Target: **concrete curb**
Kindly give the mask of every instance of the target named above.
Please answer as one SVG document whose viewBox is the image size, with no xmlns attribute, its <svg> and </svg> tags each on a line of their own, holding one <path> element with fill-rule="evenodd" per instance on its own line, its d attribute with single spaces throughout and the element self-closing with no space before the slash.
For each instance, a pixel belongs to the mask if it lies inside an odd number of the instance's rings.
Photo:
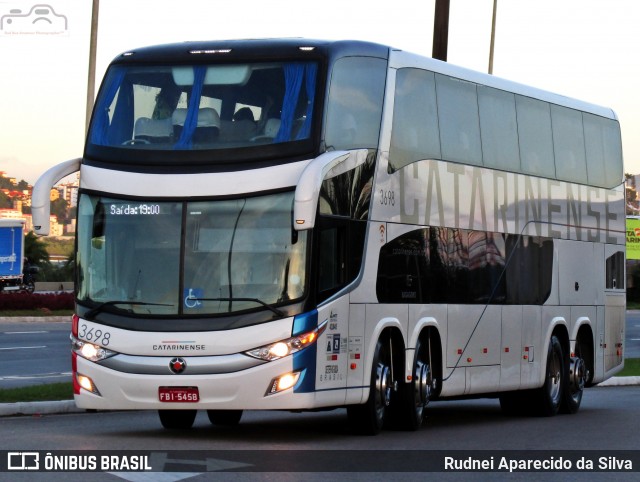
<svg viewBox="0 0 640 482">
<path fill-rule="evenodd" d="M 22 316 L 8 317 L 0 316 L 0 322 L 17 322 L 15 323 L 24 322 L 70 322 L 72 318 L 72 315 L 66 315 L 64 316 Z"/>
<path fill-rule="evenodd" d="M 25 402 L 8 403 L 0 404 L 0 417 L 6 416 L 25 415 L 39 415 L 50 414 L 73 413 L 78 413 L 83 412 L 86 410 L 77 408 L 73 400 L 66 400 L 64 401 Z"/>
<path fill-rule="evenodd" d="M 629 386 L 640 385 L 640 376 L 624 376 L 620 377 L 613 377 L 598 384 L 597 387 L 620 386 Z"/>
<path fill-rule="evenodd" d="M 27 402 L 5 403 L 0 403 L 0 417 L 16 416 L 23 415 L 42 415 L 72 413 L 83 413 L 87 410 L 78 408 L 73 400 L 66 400 L 63 401 Z M 629 377 L 613 377 L 597 385 L 596 387 L 627 386 L 636 386 L 640 385 L 640 376 L 633 376 Z"/>
</svg>

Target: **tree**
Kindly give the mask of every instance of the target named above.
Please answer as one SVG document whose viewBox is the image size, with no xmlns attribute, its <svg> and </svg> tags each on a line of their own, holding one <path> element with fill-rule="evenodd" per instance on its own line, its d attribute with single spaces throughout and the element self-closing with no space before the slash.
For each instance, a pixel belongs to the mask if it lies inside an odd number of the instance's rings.
<svg viewBox="0 0 640 482">
<path fill-rule="evenodd" d="M 11 209 L 13 206 L 13 201 L 4 193 L 0 191 L 0 208 L 6 208 Z"/>
<path fill-rule="evenodd" d="M 626 215 L 637 215 L 640 211 L 640 201 L 638 198 L 638 194 L 636 190 L 635 182 L 634 180 L 635 176 L 625 173 L 625 187 L 626 209 Z"/>
<path fill-rule="evenodd" d="M 39 239 L 31 230 L 25 237 L 24 256 L 29 260 L 30 264 L 40 266 L 38 267 L 45 268 L 50 264 L 49 255 L 46 248 L 46 244 Z"/>
<path fill-rule="evenodd" d="M 57 216 L 58 222 L 61 224 L 68 224 L 67 215 L 68 203 L 65 199 L 59 198 L 51 202 L 51 214 Z"/>
<path fill-rule="evenodd" d="M 39 272 L 38 279 L 42 281 L 62 282 L 74 280 L 75 268 L 75 256 L 71 256 L 62 263 L 50 264 Z"/>
</svg>

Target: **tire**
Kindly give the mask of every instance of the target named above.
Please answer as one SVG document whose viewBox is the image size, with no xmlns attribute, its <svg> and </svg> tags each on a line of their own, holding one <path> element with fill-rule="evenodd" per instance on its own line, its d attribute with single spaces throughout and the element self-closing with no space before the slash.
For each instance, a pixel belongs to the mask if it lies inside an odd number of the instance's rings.
<svg viewBox="0 0 640 482">
<path fill-rule="evenodd" d="M 558 338 L 554 334 L 550 340 L 547 356 L 544 385 L 537 390 L 538 398 L 538 411 L 540 416 L 554 416 L 559 412 L 562 402 L 565 397 L 568 371 L 565 362 L 562 346 Z"/>
<path fill-rule="evenodd" d="M 419 429 L 423 422 L 425 415 L 425 409 L 433 393 L 433 371 L 430 360 L 429 345 L 421 340 L 418 340 L 415 350 L 411 382 L 402 385 L 398 406 L 395 409 L 398 422 L 398 428 L 405 430 L 414 431 Z"/>
<path fill-rule="evenodd" d="M 238 425 L 242 416 L 243 412 L 242 410 L 207 410 L 207 414 L 210 422 L 214 425 L 225 426 L 233 426 Z"/>
<path fill-rule="evenodd" d="M 523 395 L 525 392 L 514 391 L 512 392 L 506 392 L 499 395 L 499 400 L 502 413 L 508 416 L 517 416 L 525 414 L 527 410 L 527 405 Z"/>
<path fill-rule="evenodd" d="M 163 427 L 172 430 L 189 430 L 193 425 L 197 412 L 196 410 L 158 410 L 159 417 Z"/>
<path fill-rule="evenodd" d="M 502 413 L 507 416 L 539 416 L 543 414 L 541 407 L 542 389 L 528 389 L 504 392 L 499 395 L 499 400 Z"/>
<path fill-rule="evenodd" d="M 347 407 L 348 420 L 354 431 L 359 434 L 366 435 L 377 435 L 382 429 L 386 420 L 391 394 L 391 363 L 388 345 L 388 341 L 384 343 L 378 339 L 374 354 L 371 373 L 369 397 L 366 403 L 358 405 L 351 405 Z"/>
<path fill-rule="evenodd" d="M 25 289 L 27 292 L 28 293 L 33 293 L 35 289 L 35 285 L 33 281 L 28 281 L 25 285 Z"/>
<path fill-rule="evenodd" d="M 577 413 L 580 407 L 585 385 L 589 382 L 590 375 L 585 358 L 585 349 L 577 339 L 575 350 L 575 357 L 570 358 L 567 375 L 567 382 L 565 386 L 562 403 L 560 409 L 561 413 L 569 414 L 573 414 Z"/>
</svg>

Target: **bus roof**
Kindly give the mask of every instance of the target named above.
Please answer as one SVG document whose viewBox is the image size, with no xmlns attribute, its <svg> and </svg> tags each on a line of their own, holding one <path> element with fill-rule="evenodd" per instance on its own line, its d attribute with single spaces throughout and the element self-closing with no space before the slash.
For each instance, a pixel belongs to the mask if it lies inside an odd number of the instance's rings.
<svg viewBox="0 0 640 482">
<path fill-rule="evenodd" d="M 211 56 L 232 60 L 238 60 L 247 58 L 264 60 L 296 57 L 307 58 L 314 53 L 329 57 L 337 57 L 357 55 L 378 57 L 388 59 L 390 47 L 370 42 L 351 40 L 328 41 L 299 38 L 283 38 L 281 39 L 255 39 L 233 40 L 193 41 L 152 46 L 135 49 L 123 53 L 114 59 L 112 63 L 181 62 L 192 62 L 210 61 Z"/>
<path fill-rule="evenodd" d="M 271 39 L 254 39 L 191 41 L 151 46 L 135 49 L 122 53 L 113 60 L 114 64 L 165 63 L 189 63 L 210 62 L 214 55 L 217 59 L 236 60 L 251 59 L 264 60 L 286 58 L 298 58 L 305 59 L 315 56 L 319 56 L 333 59 L 348 56 L 365 56 L 389 59 L 391 68 L 414 67 L 421 68 L 482 85 L 537 99 L 604 117 L 617 120 L 617 116 L 612 109 L 540 89 L 534 87 L 458 66 L 442 61 L 371 42 L 354 40 L 324 40 L 300 38 L 275 38 Z"/>
</svg>

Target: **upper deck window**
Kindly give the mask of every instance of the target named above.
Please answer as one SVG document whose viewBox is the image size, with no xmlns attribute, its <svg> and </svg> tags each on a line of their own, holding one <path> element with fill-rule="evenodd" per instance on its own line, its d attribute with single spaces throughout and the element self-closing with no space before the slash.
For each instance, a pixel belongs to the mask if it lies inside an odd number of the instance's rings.
<svg viewBox="0 0 640 482">
<path fill-rule="evenodd" d="M 621 184 L 623 168 L 620 127 L 616 118 L 598 115 L 509 91 L 471 82 L 422 69 L 405 67 L 398 69 L 396 76 L 391 137 L 389 152 L 389 167 L 392 172 L 419 160 L 434 159 L 485 167 L 570 182 L 613 189 Z"/>
<path fill-rule="evenodd" d="M 316 94 L 317 62 L 291 62 L 245 63 L 202 65 L 113 66 L 109 71 L 97 101 L 87 146 L 117 148 L 118 152 L 137 150 L 172 151 L 235 149 L 267 144 L 286 143 L 310 138 L 314 116 L 314 103 Z"/>
<path fill-rule="evenodd" d="M 370 57 L 347 57 L 338 60 L 334 65 L 329 90 L 325 131 L 325 145 L 328 150 L 374 148 L 378 146 L 386 77 L 386 63 L 383 59 Z"/>
</svg>

